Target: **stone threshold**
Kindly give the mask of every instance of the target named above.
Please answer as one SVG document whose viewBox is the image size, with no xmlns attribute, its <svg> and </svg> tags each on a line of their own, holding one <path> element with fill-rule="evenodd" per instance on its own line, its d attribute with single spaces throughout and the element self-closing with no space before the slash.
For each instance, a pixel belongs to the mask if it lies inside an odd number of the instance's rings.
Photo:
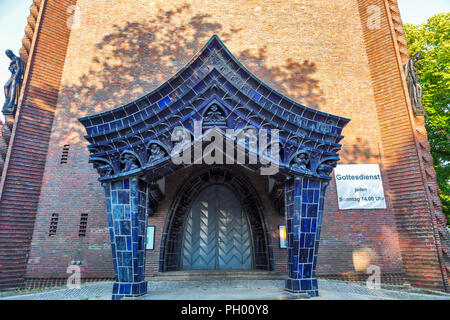
<svg viewBox="0 0 450 320">
<path fill-rule="evenodd" d="M 189 271 L 178 271 L 160 272 L 151 277 L 146 277 L 145 281 L 155 281 L 159 280 L 164 281 L 214 281 L 221 280 L 225 281 L 240 280 L 285 280 L 287 276 L 280 273 L 269 271 L 247 270 L 191 270 Z"/>
</svg>

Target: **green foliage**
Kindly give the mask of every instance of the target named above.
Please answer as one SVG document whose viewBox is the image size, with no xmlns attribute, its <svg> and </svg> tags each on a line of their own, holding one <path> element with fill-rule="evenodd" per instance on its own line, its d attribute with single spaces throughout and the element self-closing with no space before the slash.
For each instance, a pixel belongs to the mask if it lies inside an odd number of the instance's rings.
<svg viewBox="0 0 450 320">
<path fill-rule="evenodd" d="M 405 24 L 404 27 L 411 56 L 420 51 L 424 57 L 416 64 L 418 65 L 419 81 L 423 87 L 423 103 L 426 109 L 426 127 L 428 134 L 432 154 L 434 161 L 434 166 L 437 174 L 440 191 L 440 195 L 443 205 L 443 210 L 447 217 L 447 221 L 450 221 L 450 115 L 449 111 L 450 105 L 450 12 L 448 13 L 440 13 L 430 18 L 427 23 L 420 25 Z"/>
</svg>

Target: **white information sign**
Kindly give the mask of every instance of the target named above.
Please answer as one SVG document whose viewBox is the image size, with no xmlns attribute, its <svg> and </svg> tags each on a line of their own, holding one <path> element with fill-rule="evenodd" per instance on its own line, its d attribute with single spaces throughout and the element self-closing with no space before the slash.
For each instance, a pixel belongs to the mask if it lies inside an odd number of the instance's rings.
<svg viewBox="0 0 450 320">
<path fill-rule="evenodd" d="M 335 169 L 335 177 L 337 186 L 338 204 L 340 210 L 353 209 L 385 209 L 386 207 L 385 198 L 380 171 L 378 164 L 365 164 L 363 165 L 338 165 Z"/>
<path fill-rule="evenodd" d="M 147 229 L 146 249 L 149 250 L 153 250 L 154 248 L 154 242 L 155 230 L 155 226 L 148 226 Z"/>
</svg>

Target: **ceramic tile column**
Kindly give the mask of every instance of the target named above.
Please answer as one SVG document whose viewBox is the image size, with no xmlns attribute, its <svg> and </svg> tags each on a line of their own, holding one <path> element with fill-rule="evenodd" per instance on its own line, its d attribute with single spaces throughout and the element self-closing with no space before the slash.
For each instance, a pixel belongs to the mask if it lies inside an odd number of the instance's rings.
<svg viewBox="0 0 450 320">
<path fill-rule="evenodd" d="M 147 283 L 144 279 L 145 253 L 147 210 L 147 184 L 136 178 L 125 178 L 118 181 L 102 183 L 105 191 L 113 260 L 115 275 L 115 282 L 113 286 L 112 300 L 119 300 L 125 297 L 134 297 L 142 295 L 147 292 Z"/>
<path fill-rule="evenodd" d="M 298 177 L 287 181 L 285 187 L 286 228 L 288 245 L 287 251 L 288 255 L 288 278 L 286 279 L 285 286 L 288 291 L 295 293 L 306 293 L 313 297 L 318 295 L 318 285 L 316 275 L 317 260 L 323 210 L 325 193 L 328 182 L 324 181 L 315 180 L 305 177 Z"/>
</svg>

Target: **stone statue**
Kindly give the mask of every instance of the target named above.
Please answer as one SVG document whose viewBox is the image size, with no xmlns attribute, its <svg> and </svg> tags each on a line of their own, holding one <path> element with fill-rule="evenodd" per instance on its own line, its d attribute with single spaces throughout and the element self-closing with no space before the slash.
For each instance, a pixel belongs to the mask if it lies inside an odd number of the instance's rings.
<svg viewBox="0 0 450 320">
<path fill-rule="evenodd" d="M 101 177 L 104 177 L 111 176 L 113 172 L 111 165 L 104 163 L 98 162 L 94 162 L 94 169 L 96 169 Z"/>
<path fill-rule="evenodd" d="M 161 149 L 161 147 L 156 144 L 152 144 L 150 150 L 149 163 L 153 163 L 163 158 L 164 157 L 164 153 Z"/>
<path fill-rule="evenodd" d="M 6 50 L 6 55 L 10 58 L 11 62 L 8 68 L 11 73 L 11 77 L 6 83 L 4 87 L 5 97 L 5 103 L 2 110 L 3 114 L 8 115 L 13 115 L 17 107 L 19 97 L 20 93 L 20 89 L 22 84 L 25 67 L 24 64 L 20 58 L 14 55 L 14 53 L 10 50 Z"/>
<path fill-rule="evenodd" d="M 127 172 L 139 168 L 136 157 L 131 154 L 127 153 L 125 155 L 124 153 L 122 160 L 121 158 L 121 162 L 124 166 L 124 170 L 123 168 L 122 172 Z"/>
<path fill-rule="evenodd" d="M 422 58 L 422 54 L 419 52 L 414 55 L 414 57 L 409 60 L 407 64 L 405 64 L 404 69 L 405 72 L 407 85 L 414 114 L 417 115 L 425 115 L 425 109 L 422 103 L 423 91 L 421 86 L 418 81 L 419 77 L 418 76 L 417 67 L 416 63 Z"/>
<path fill-rule="evenodd" d="M 293 161 L 292 168 L 296 170 L 309 171 L 307 168 L 307 166 L 309 162 L 308 155 L 305 153 L 301 153 L 293 159 Z"/>
</svg>

